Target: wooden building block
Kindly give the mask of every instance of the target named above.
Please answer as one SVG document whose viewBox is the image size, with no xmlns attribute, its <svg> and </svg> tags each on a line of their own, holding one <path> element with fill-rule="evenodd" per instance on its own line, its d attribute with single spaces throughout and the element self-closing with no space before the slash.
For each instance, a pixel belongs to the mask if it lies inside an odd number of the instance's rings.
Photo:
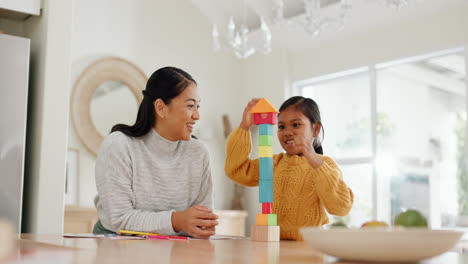
<svg viewBox="0 0 468 264">
<path fill-rule="evenodd" d="M 259 183 L 259 202 L 262 203 L 272 203 L 273 201 L 273 181 L 271 180 L 260 180 Z"/>
<path fill-rule="evenodd" d="M 272 214 L 273 212 L 272 207 L 273 209 L 272 204 L 273 203 L 262 203 L 262 214 Z"/>
<path fill-rule="evenodd" d="M 256 225 L 259 226 L 268 226 L 268 214 L 256 214 Z"/>
<path fill-rule="evenodd" d="M 259 146 L 272 146 L 273 142 L 273 136 L 271 135 L 259 135 Z"/>
<path fill-rule="evenodd" d="M 256 214 L 256 225 L 259 226 L 276 226 L 277 224 L 277 215 L 275 214 Z"/>
<path fill-rule="evenodd" d="M 268 218 L 268 225 L 271 226 L 276 226 L 277 224 L 277 214 L 267 214 Z"/>
<path fill-rule="evenodd" d="M 278 242 L 280 239 L 280 227 L 278 226 L 251 226 L 251 240 L 254 241 L 274 242 Z"/>
<path fill-rule="evenodd" d="M 259 135 L 273 135 L 273 125 L 271 124 L 260 124 L 259 127 Z"/>
<path fill-rule="evenodd" d="M 279 113 L 277 109 L 265 98 L 261 98 L 254 107 L 253 109 L 252 107 L 251 113 Z"/>
<path fill-rule="evenodd" d="M 273 180 L 273 158 L 269 157 L 262 157 L 264 158 L 259 158 L 259 170 L 260 180 Z"/>
<path fill-rule="evenodd" d="M 275 113 L 254 113 L 254 124 L 258 125 L 261 124 L 276 124 L 277 120 L 277 114 Z"/>
<path fill-rule="evenodd" d="M 273 151 L 271 146 L 259 146 L 259 155 L 260 159 L 262 157 L 273 157 Z"/>
</svg>

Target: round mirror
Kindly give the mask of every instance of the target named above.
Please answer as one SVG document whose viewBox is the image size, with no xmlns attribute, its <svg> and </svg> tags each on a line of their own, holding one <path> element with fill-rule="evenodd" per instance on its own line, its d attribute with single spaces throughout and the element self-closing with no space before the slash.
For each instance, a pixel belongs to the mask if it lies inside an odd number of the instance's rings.
<svg viewBox="0 0 468 264">
<path fill-rule="evenodd" d="M 143 97 L 141 92 L 145 87 L 147 81 L 147 77 L 139 68 L 127 61 L 119 58 L 109 57 L 97 61 L 85 69 L 76 82 L 72 93 L 71 104 L 71 114 L 74 127 L 80 139 L 90 152 L 96 155 L 105 136 L 109 134 L 113 125 L 120 123 L 132 125 L 135 121 L 136 116 L 139 104 Z"/>
<path fill-rule="evenodd" d="M 97 87 L 91 100 L 90 109 L 91 119 L 97 130 L 100 134 L 104 136 L 110 133 L 111 129 L 114 125 L 119 123 L 126 124 L 134 124 L 138 109 L 138 102 L 129 87 L 120 81 L 106 81 Z"/>
</svg>

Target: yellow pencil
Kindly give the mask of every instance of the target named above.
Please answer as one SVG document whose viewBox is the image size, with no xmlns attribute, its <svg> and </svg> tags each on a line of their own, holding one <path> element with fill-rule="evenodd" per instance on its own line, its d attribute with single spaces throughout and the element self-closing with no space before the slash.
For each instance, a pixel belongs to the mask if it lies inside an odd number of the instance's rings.
<svg viewBox="0 0 468 264">
<path fill-rule="evenodd" d="M 124 230 L 120 230 L 119 233 L 128 234 L 143 235 L 150 235 L 163 236 L 165 235 L 154 233 L 148 233 L 142 232 L 132 231 Z"/>
<path fill-rule="evenodd" d="M 189 240 L 188 239 L 188 237 L 173 236 L 169 236 L 155 233 L 150 233 L 134 231 L 123 230 L 119 230 L 119 233 L 126 234 L 131 234 L 147 236 L 162 236 L 170 238 L 179 239 Z"/>
</svg>

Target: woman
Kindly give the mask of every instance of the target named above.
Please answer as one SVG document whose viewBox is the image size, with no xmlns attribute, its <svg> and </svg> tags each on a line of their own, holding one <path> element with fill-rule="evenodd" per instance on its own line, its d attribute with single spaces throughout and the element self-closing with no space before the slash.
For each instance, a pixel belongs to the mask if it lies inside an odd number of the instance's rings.
<svg viewBox="0 0 468 264">
<path fill-rule="evenodd" d="M 95 200 L 99 220 L 94 229 L 94 233 L 118 232 L 124 230 L 158 233 L 166 235 L 185 234 L 198 238 L 208 238 L 215 233 L 217 215 L 213 214 L 212 185 L 208 151 L 203 144 L 191 136 L 193 127 L 200 117 L 199 112 L 200 99 L 196 82 L 187 72 L 174 67 L 165 67 L 154 72 L 147 82 L 146 88 L 143 92 L 144 97 L 139 107 L 137 118 L 133 126 L 118 124 L 113 127 L 110 135 L 104 140 L 97 158 L 95 172 L 98 195 Z"/>
</svg>

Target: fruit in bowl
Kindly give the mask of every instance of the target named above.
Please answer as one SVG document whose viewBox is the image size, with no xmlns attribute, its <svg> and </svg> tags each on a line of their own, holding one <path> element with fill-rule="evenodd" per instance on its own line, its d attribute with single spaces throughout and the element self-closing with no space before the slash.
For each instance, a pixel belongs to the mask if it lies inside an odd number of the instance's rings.
<svg viewBox="0 0 468 264">
<path fill-rule="evenodd" d="M 409 209 L 397 215 L 394 222 L 395 226 L 414 227 L 428 227 L 427 220 L 419 211 L 413 209 Z"/>
<path fill-rule="evenodd" d="M 329 225 L 330 228 L 348 228 L 346 224 L 347 223 L 345 223 L 341 221 L 336 221 L 338 222 L 335 222 Z"/>
<path fill-rule="evenodd" d="M 362 228 L 379 227 L 387 227 L 389 226 L 386 222 L 373 220 L 374 221 L 369 221 L 362 224 L 361 227 Z"/>
</svg>

